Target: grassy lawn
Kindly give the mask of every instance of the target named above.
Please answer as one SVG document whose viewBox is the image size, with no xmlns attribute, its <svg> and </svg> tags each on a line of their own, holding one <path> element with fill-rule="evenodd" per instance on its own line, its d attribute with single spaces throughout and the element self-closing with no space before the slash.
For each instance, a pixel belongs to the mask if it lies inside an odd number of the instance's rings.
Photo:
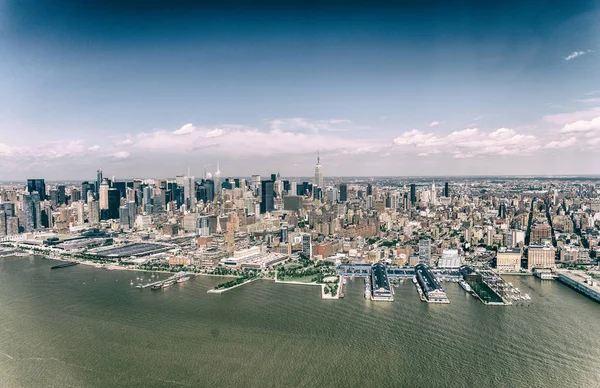
<svg viewBox="0 0 600 388">
<path fill-rule="evenodd" d="M 314 277 L 314 275 L 310 276 L 302 277 L 289 277 L 289 276 L 284 278 L 278 277 L 278 280 L 281 281 L 292 281 L 301 282 L 310 283 Z"/>
<path fill-rule="evenodd" d="M 290 264 L 285 264 L 284 267 L 287 270 L 292 270 L 297 269 L 302 267 L 302 265 L 297 263 L 288 263 Z"/>
</svg>

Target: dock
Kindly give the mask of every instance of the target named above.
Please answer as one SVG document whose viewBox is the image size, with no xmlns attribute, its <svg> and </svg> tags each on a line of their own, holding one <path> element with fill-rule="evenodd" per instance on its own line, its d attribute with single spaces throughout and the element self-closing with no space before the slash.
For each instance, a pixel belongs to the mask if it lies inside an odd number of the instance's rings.
<svg viewBox="0 0 600 388">
<path fill-rule="evenodd" d="M 138 285 L 137 284 L 136 288 L 143 289 L 154 286 L 161 286 L 165 283 L 171 281 L 176 281 L 180 278 L 187 275 L 190 276 L 196 276 L 191 274 L 187 274 L 183 272 L 180 272 L 166 279 L 158 280 L 150 283 Z"/>
<path fill-rule="evenodd" d="M 51 270 L 56 269 L 64 268 L 72 266 L 79 264 L 79 262 L 66 262 L 68 263 L 64 263 L 57 265 L 53 266 L 50 268 Z"/>
<path fill-rule="evenodd" d="M 575 290 L 583 294 L 596 302 L 600 302 L 600 287 L 595 279 L 581 271 L 565 271 L 558 274 L 557 280 Z"/>
</svg>

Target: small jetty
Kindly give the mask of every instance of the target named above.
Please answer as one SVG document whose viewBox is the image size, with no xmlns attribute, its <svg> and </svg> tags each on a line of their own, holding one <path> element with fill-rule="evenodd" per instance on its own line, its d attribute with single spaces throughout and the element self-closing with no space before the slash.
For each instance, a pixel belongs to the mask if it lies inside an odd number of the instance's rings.
<svg viewBox="0 0 600 388">
<path fill-rule="evenodd" d="M 187 274 L 184 272 L 180 272 L 166 279 L 156 281 L 145 284 L 141 284 L 136 286 L 136 288 L 143 289 L 150 287 L 151 289 L 156 290 L 166 288 L 176 283 L 181 283 L 187 281 L 190 277 L 195 276 L 191 274 Z"/>
<path fill-rule="evenodd" d="M 49 269 L 53 270 L 56 269 L 64 268 L 80 264 L 77 262 L 66 262 L 68 263 L 64 263 L 57 265 L 53 266 Z"/>
</svg>

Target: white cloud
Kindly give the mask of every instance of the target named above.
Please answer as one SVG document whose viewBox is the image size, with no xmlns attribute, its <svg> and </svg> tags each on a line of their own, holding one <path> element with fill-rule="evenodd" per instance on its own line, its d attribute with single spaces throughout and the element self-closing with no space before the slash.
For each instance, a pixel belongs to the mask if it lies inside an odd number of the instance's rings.
<svg viewBox="0 0 600 388">
<path fill-rule="evenodd" d="M 591 91 L 584 94 L 586 95 L 593 95 L 600 94 L 600 90 L 595 90 L 593 91 Z"/>
<path fill-rule="evenodd" d="M 433 148 L 419 153 L 437 153 L 444 152 L 452 154 L 454 158 L 464 158 L 477 156 L 500 155 L 528 155 L 540 149 L 537 138 L 532 135 L 525 135 L 508 128 L 500 128 L 491 132 L 483 132 L 476 128 L 469 128 L 462 130 L 458 130 L 446 135 L 423 132 L 415 129 L 403 133 L 392 141 L 396 146 L 406 147 Z"/>
<path fill-rule="evenodd" d="M 195 132 L 197 128 L 192 124 L 190 123 L 184 125 L 178 129 L 172 132 L 175 135 L 182 135 L 189 134 Z"/>
<path fill-rule="evenodd" d="M 88 150 L 93 152 L 101 150 L 101 147 L 98 145 L 94 145 L 90 147 L 89 146 Z"/>
<path fill-rule="evenodd" d="M 549 123 L 556 125 L 563 125 L 571 123 L 582 120 L 590 120 L 596 117 L 600 116 L 600 107 L 595 107 L 585 110 L 578 111 L 556 114 L 548 115 L 544 116 L 543 120 Z"/>
<path fill-rule="evenodd" d="M 117 141 L 116 144 L 117 146 L 121 146 L 126 145 L 124 146 L 131 145 L 134 143 L 133 140 L 129 139 L 120 140 L 122 141 Z"/>
<path fill-rule="evenodd" d="M 568 55 L 569 56 L 564 57 L 565 60 L 568 61 L 576 58 L 580 56 L 584 55 L 588 53 L 592 53 L 594 51 L 592 50 L 589 50 L 585 51 L 575 51 Z"/>
<path fill-rule="evenodd" d="M 581 120 L 565 125 L 559 132 L 565 134 L 572 133 L 583 133 L 592 131 L 596 131 L 600 130 L 600 116 L 594 118 L 591 120 Z"/>
<path fill-rule="evenodd" d="M 557 141 L 552 141 L 545 145 L 544 148 L 547 149 L 558 149 L 567 148 L 572 146 L 576 144 L 577 140 L 577 138 L 576 137 L 572 137 L 565 140 Z"/>
<path fill-rule="evenodd" d="M 119 151 L 112 154 L 111 155 L 113 158 L 118 159 L 125 159 L 129 158 L 130 154 L 129 152 L 125 151 Z"/>
<path fill-rule="evenodd" d="M 351 120 L 340 119 L 318 120 L 311 120 L 304 118 L 291 118 L 287 119 L 277 119 L 266 121 L 272 130 L 295 132 L 313 132 L 315 133 L 333 131 L 333 132 L 346 131 L 353 126 Z"/>
<path fill-rule="evenodd" d="M 403 133 L 399 136 L 393 139 L 393 142 L 397 145 L 401 146 L 408 145 L 413 145 L 419 147 L 435 146 L 439 146 L 443 144 L 441 140 L 437 138 L 435 134 L 431 133 L 426 133 L 415 129 L 408 131 Z"/>
<path fill-rule="evenodd" d="M 432 121 L 429 125 L 429 127 L 433 127 L 438 125 L 441 123 L 438 121 Z"/>
</svg>

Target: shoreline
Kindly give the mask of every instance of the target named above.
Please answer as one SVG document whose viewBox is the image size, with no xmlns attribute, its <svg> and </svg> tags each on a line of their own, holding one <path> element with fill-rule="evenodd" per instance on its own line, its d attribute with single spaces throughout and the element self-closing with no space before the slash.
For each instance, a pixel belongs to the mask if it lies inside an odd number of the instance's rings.
<svg viewBox="0 0 600 388">
<path fill-rule="evenodd" d="M 223 274 L 225 275 L 188 271 L 176 271 L 154 270 L 134 268 L 127 267 L 113 263 L 96 263 L 92 261 L 75 258 L 56 257 L 46 254 L 38 252 L 31 253 L 25 252 L 20 252 L 22 255 L 12 255 L 0 256 L 0 258 L 5 257 L 12 257 L 23 258 L 32 256 L 38 258 L 46 260 L 53 260 L 61 262 L 76 262 L 79 264 L 84 265 L 98 269 L 105 269 L 110 271 L 117 270 L 141 272 L 145 272 L 169 274 L 174 274 L 180 272 L 182 272 L 187 275 L 202 276 L 209 276 L 228 277 L 239 278 L 239 275 L 233 275 Z"/>
<path fill-rule="evenodd" d="M 241 286 L 242 286 L 262 278 L 256 277 L 253 278 L 248 280 L 230 287 L 221 289 L 217 289 L 213 288 L 208 290 L 207 293 L 217 294 L 221 294 L 225 292 Z"/>
</svg>

